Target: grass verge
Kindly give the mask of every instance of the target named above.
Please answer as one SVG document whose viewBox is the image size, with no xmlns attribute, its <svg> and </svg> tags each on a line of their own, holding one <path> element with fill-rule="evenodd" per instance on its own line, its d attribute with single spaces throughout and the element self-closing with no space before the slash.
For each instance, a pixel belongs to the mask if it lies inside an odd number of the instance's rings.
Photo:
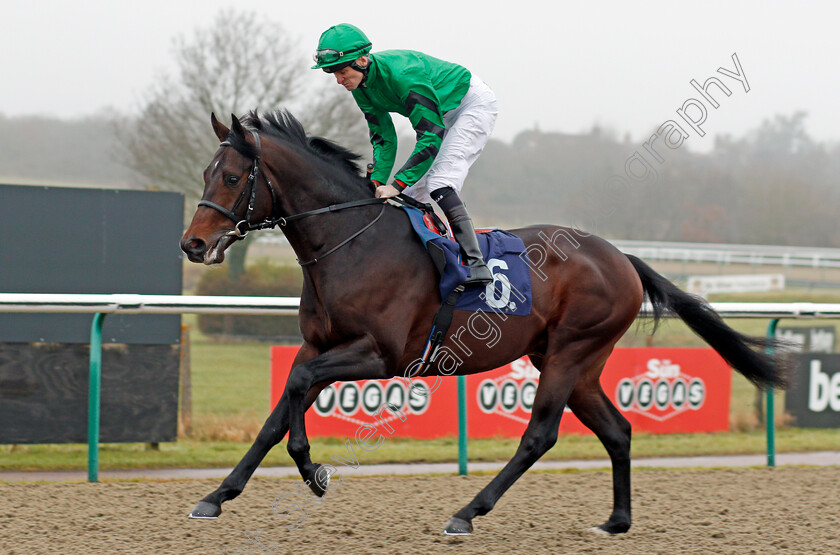
<svg viewBox="0 0 840 555">
<path fill-rule="evenodd" d="M 186 315 L 183 321 L 191 327 L 191 345 L 193 401 L 192 432 L 175 443 L 162 443 L 159 450 L 148 449 L 144 444 L 103 444 L 100 448 L 101 469 L 224 467 L 234 466 L 246 451 L 269 411 L 269 344 L 253 342 L 222 343 L 198 333 L 194 315 Z M 765 436 L 754 413 L 755 388 L 739 375 L 733 373 L 729 432 L 683 435 L 635 434 L 633 440 L 633 458 L 727 454 L 760 454 L 765 452 Z M 0 470 L 84 470 L 87 464 L 87 445 L 0 445 Z M 359 452 L 360 462 L 364 464 L 399 462 L 449 462 L 457 460 L 457 440 L 452 438 L 425 441 L 390 438 L 375 452 Z M 840 450 L 840 430 L 821 430 L 782 428 L 777 431 L 777 452 Z M 655 345 L 660 346 L 701 346 L 706 345 L 677 320 L 665 320 L 651 342 L 646 336 L 644 325 L 633 326 L 619 346 Z M 542 460 L 601 459 L 607 457 L 604 449 L 594 436 L 563 436 Z M 514 452 L 520 440 L 501 438 L 489 440 L 470 440 L 470 461 L 507 461 Z M 838 302 L 837 294 L 787 293 L 713 298 L 717 301 L 785 302 L 789 301 Z M 311 438 L 313 461 L 328 461 L 331 454 L 341 454 L 346 438 Z M 745 333 L 764 335 L 766 320 L 729 320 L 730 325 Z M 291 465 L 282 443 L 271 451 L 263 465 Z M 778 408 L 777 425 L 785 426 L 785 417 Z M 821 321 L 819 325 L 837 325 L 837 321 Z M 781 395 L 776 407 L 784 406 Z"/>
<path fill-rule="evenodd" d="M 248 449 L 250 443 L 226 441 L 202 441 L 183 439 L 175 443 L 161 443 L 158 450 L 153 450 L 142 444 L 103 444 L 100 448 L 100 469 L 175 468 L 213 468 L 234 466 Z M 632 449 L 634 459 L 653 457 L 750 454 L 766 453 L 765 435 L 762 431 L 697 434 L 638 434 L 633 438 Z M 4 446 L 0 452 L 0 471 L 83 470 L 87 468 L 87 446 L 83 444 Z M 453 437 L 433 440 L 412 440 L 391 437 L 374 452 L 356 449 L 360 464 L 457 462 L 457 439 Z M 815 429 L 785 429 L 776 431 L 777 452 L 802 452 L 840 449 L 840 431 Z M 596 437 L 589 435 L 564 435 L 541 460 L 607 459 L 607 454 Z M 518 438 L 472 439 L 469 444 L 469 460 L 473 462 L 508 461 L 518 445 Z M 347 457 L 345 438 L 310 439 L 312 460 L 326 462 L 333 455 Z M 264 466 L 292 466 L 283 442 L 272 450 L 263 462 Z"/>
</svg>

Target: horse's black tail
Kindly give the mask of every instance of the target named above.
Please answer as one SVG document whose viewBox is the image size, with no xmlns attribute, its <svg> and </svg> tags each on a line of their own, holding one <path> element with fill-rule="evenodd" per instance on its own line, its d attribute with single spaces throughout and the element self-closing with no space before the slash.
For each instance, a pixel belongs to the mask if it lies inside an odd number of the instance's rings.
<svg viewBox="0 0 840 555">
<path fill-rule="evenodd" d="M 772 338 L 753 337 L 744 335 L 730 328 L 707 302 L 701 298 L 684 292 L 637 257 L 631 255 L 627 255 L 640 277 L 645 294 L 652 306 L 655 323 L 666 313 L 674 313 L 721 355 L 725 361 L 758 387 L 779 387 L 784 388 L 787 384 L 787 361 L 782 352 L 777 352 L 775 357 L 766 354 L 766 349 L 772 348 L 776 351 L 784 349 L 784 343 Z"/>
</svg>

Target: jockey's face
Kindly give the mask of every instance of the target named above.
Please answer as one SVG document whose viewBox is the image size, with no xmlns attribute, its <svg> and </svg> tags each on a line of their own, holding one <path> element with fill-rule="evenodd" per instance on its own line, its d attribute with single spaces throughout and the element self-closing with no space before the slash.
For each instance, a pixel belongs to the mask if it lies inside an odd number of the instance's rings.
<svg viewBox="0 0 840 555">
<path fill-rule="evenodd" d="M 357 89 L 364 77 L 363 73 L 355 69 L 351 66 L 346 67 L 333 73 L 336 79 L 338 84 L 344 86 L 346 90 L 351 91 Z M 357 60 L 357 64 L 363 67 L 367 65 L 368 61 L 367 57 L 362 57 Z"/>
</svg>

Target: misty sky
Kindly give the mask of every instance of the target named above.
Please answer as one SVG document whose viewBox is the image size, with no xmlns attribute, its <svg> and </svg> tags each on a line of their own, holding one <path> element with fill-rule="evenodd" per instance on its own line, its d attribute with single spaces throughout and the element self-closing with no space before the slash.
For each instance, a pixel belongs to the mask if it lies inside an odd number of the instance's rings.
<svg viewBox="0 0 840 555">
<path fill-rule="evenodd" d="M 520 1 L 516 2 L 432 1 L 417 2 L 244 0 L 237 2 L 167 0 L 74 2 L 33 0 L 3 4 L 0 44 L 0 113 L 7 116 L 38 114 L 72 118 L 92 114 L 106 107 L 122 112 L 136 112 L 145 90 L 171 68 L 172 39 L 179 34 L 191 35 L 196 27 L 209 25 L 220 10 L 230 7 L 253 11 L 280 24 L 299 41 L 303 72 L 322 30 L 344 20 L 362 27 L 373 42 L 375 50 L 410 47 L 466 66 L 493 87 L 502 108 L 494 136 L 508 142 L 517 132 L 538 125 L 541 130 L 574 133 L 588 130 L 596 123 L 640 143 L 689 99 L 701 96 L 688 82 L 716 76 L 733 92 L 728 98 L 713 87 L 712 93 L 721 107 L 708 110 L 704 139 L 695 134 L 685 144 L 696 151 L 710 148 L 714 134 L 729 133 L 739 137 L 773 115 L 808 111 L 807 130 L 819 141 L 840 141 L 840 75 L 836 4 L 828 2 L 735 1 L 677 2 L 672 1 L 580 2 Z M 736 53 L 751 91 L 745 92 L 743 84 L 716 71 L 721 67 L 735 72 L 732 54 Z"/>
</svg>

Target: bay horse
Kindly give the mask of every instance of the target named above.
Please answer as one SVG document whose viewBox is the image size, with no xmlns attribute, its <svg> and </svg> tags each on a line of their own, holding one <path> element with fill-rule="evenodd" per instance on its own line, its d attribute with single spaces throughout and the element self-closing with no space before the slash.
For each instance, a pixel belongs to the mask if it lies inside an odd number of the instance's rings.
<svg viewBox="0 0 840 555">
<path fill-rule="evenodd" d="M 402 377 L 424 349 L 435 313 L 441 305 L 437 271 L 402 210 L 373 197 L 373 188 L 357 167 L 358 156 L 325 139 L 308 136 L 300 123 L 286 110 L 263 115 L 253 111 L 241 120 L 234 116 L 229 129 L 211 115 L 211 125 L 221 144 L 204 173 L 204 193 L 180 245 L 192 263 L 217 264 L 224 260 L 225 249 L 249 231 L 279 224 L 302 265 L 303 281 L 299 314 L 303 343 L 293 363 L 283 395 L 270 414 L 250 449 L 218 488 L 200 501 L 189 515 L 194 518 L 217 518 L 223 502 L 238 496 L 268 451 L 288 434 L 287 450 L 308 486 L 320 497 L 328 490 L 329 472 L 310 459 L 304 414 L 323 388 L 334 382 Z M 612 461 L 613 509 L 607 521 L 592 530 L 609 534 L 625 533 L 631 526 L 630 452 L 631 426 L 604 393 L 598 379 L 615 345 L 637 317 L 646 295 L 656 321 L 667 312 L 676 314 L 732 366 L 760 388 L 785 385 L 784 365 L 760 350 L 774 341 L 745 336 L 728 327 L 705 301 L 683 292 L 635 256 L 625 255 L 607 241 L 572 228 L 541 225 L 512 230 L 526 245 L 532 282 L 532 310 L 526 317 L 487 312 L 498 334 L 491 346 L 486 336 L 463 334 L 458 348 L 471 353 L 453 372 L 459 376 L 493 370 L 527 354 L 540 375 L 531 416 L 516 453 L 498 475 L 446 523 L 445 534 L 470 534 L 474 517 L 487 514 L 509 487 L 557 441 L 559 424 L 566 405 L 600 439 Z M 455 310 L 452 330 L 467 324 L 468 312 Z M 442 346 L 454 347 L 451 335 Z"/>
</svg>

